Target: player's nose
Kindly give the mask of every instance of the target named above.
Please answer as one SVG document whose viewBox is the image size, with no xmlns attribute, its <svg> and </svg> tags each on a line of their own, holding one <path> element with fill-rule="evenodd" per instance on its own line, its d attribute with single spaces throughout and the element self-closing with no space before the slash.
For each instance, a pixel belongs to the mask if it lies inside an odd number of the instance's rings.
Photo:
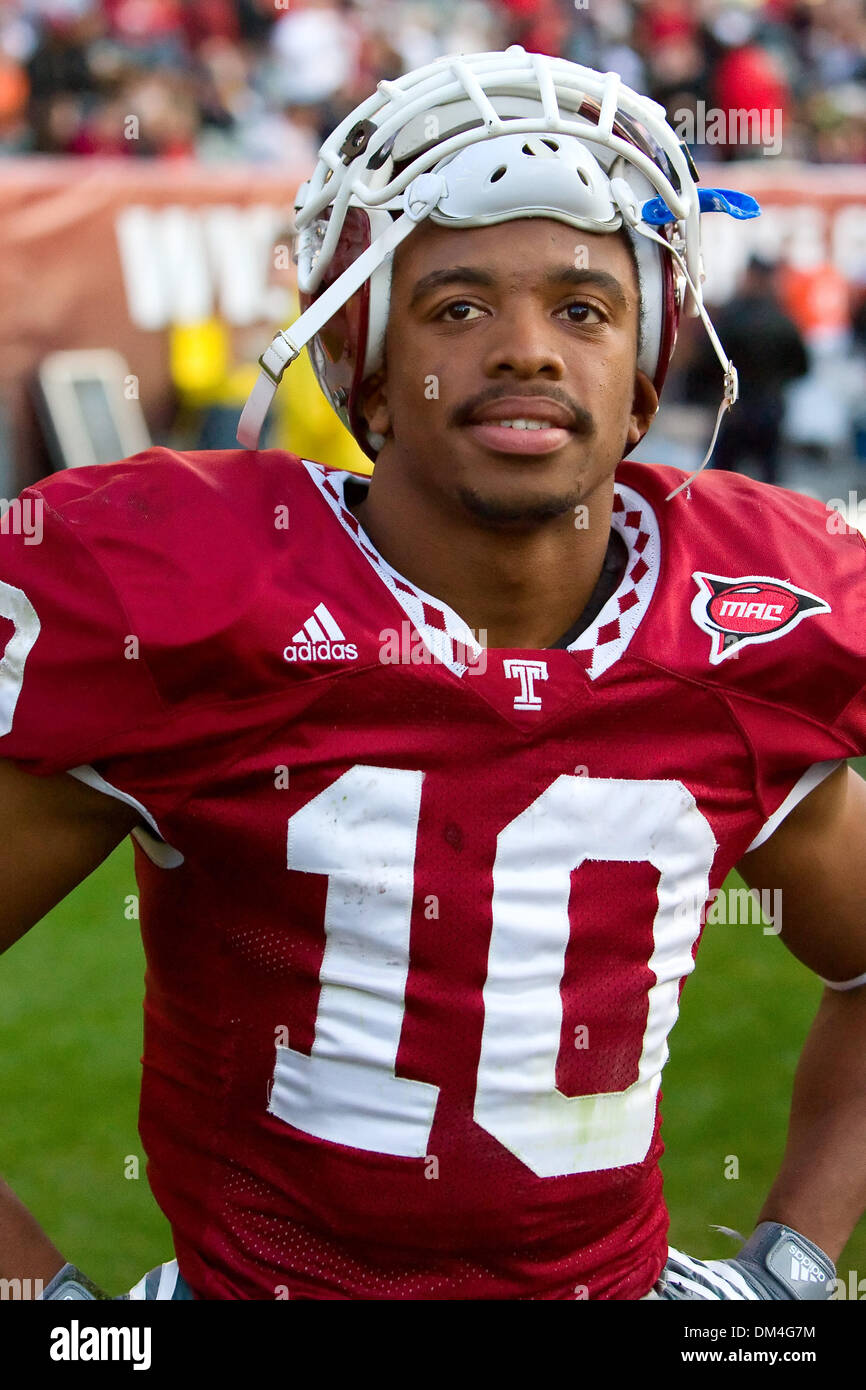
<svg viewBox="0 0 866 1390">
<path fill-rule="evenodd" d="M 486 349 L 484 365 L 485 374 L 490 377 L 512 373 L 522 379 L 540 375 L 552 380 L 561 380 L 565 374 L 565 364 L 556 344 L 555 327 L 546 311 L 535 305 L 528 298 L 516 302 L 495 319 L 492 336 L 485 345 Z"/>
</svg>

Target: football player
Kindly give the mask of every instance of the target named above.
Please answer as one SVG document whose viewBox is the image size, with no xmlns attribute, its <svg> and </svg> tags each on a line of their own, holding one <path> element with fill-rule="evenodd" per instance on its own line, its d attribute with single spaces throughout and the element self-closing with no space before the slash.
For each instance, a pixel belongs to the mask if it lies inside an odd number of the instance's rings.
<svg viewBox="0 0 866 1390">
<path fill-rule="evenodd" d="M 736 376 L 701 302 L 701 215 L 754 215 L 755 205 L 729 190 L 698 190 L 695 169 L 659 107 L 607 74 L 517 49 L 441 60 L 380 87 L 333 133 L 297 203 L 303 317 L 268 349 L 233 452 L 179 454 L 160 447 L 115 465 L 57 473 L 25 493 L 44 512 L 41 547 L 7 534 L 0 543 L 3 942 L 11 944 L 132 831 L 147 961 L 141 1126 L 153 1194 L 172 1225 L 176 1259 L 133 1293 L 206 1299 L 815 1299 L 830 1294 L 837 1258 L 866 1201 L 866 790 L 845 759 L 866 752 L 864 539 L 831 533 L 821 504 L 740 476 L 628 462 L 656 412 L 684 303 L 703 318 L 725 372 L 721 411 L 736 398 Z M 783 891 L 785 945 L 828 983 L 797 1072 L 787 1153 L 752 1236 L 730 1261 L 703 1261 L 668 1251 L 657 1096 L 681 989 L 694 964 L 706 902 L 736 866 L 749 884 Z M 375 463 L 372 480 L 254 445 L 277 380 L 305 342 L 327 397 Z M 6 1225 L 5 1266 L 54 1278 L 47 1297 L 87 1286 L 20 1214 Z"/>
</svg>

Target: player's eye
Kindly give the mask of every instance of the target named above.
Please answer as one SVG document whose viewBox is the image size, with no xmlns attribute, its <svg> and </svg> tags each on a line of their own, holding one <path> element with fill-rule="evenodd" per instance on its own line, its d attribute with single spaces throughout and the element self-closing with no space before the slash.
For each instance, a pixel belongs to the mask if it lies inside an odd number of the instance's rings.
<svg viewBox="0 0 866 1390">
<path fill-rule="evenodd" d="M 450 301 L 438 315 L 447 321 L 458 322 L 471 321 L 474 316 L 483 312 L 468 301 L 459 301 Z"/>
<path fill-rule="evenodd" d="M 605 321 L 604 316 L 598 308 L 587 301 L 581 300 L 574 300 L 562 312 L 567 316 L 569 321 L 577 325 L 601 323 Z"/>
</svg>

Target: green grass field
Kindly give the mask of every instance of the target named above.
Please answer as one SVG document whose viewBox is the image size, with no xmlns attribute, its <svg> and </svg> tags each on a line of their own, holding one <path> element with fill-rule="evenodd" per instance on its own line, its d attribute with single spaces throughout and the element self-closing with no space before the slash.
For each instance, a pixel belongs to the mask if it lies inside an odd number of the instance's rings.
<svg viewBox="0 0 866 1390">
<path fill-rule="evenodd" d="M 0 961 L 0 1169 L 64 1252 L 106 1288 L 119 1293 L 172 1252 L 168 1228 L 149 1193 L 137 1129 L 143 956 L 136 922 L 126 917 L 128 896 L 136 891 L 128 840 L 101 868 Z M 784 1141 L 791 1083 L 798 1052 L 820 995 L 820 984 L 759 926 L 707 925 L 694 976 L 687 984 L 664 1078 L 665 1181 L 671 1216 L 671 1242 L 697 1256 L 718 1257 L 733 1253 L 734 1243 L 708 1228 L 714 1223 L 749 1232 L 778 1165 Z M 861 1221 L 838 1265 L 843 1279 L 853 1269 L 866 1276 L 866 1221 Z"/>
</svg>

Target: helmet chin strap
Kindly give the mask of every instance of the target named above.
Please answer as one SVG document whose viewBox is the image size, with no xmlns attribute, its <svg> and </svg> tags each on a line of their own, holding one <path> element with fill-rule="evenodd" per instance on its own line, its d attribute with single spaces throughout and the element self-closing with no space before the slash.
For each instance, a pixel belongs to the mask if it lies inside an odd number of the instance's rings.
<svg viewBox="0 0 866 1390">
<path fill-rule="evenodd" d="M 720 402 L 710 443 L 702 462 L 681 484 L 665 497 L 668 502 L 690 484 L 706 466 L 712 456 L 725 412 L 737 402 L 739 392 L 737 371 L 731 359 L 727 356 L 695 285 L 680 254 L 656 233 L 647 231 L 646 235 L 665 246 L 681 268 L 690 289 L 699 314 L 724 373 L 723 395 Z"/>
<path fill-rule="evenodd" d="M 715 447 L 724 414 L 733 406 L 738 398 L 738 374 L 732 361 L 727 355 L 703 303 L 703 298 L 690 274 L 683 258 L 676 248 L 649 227 L 641 218 L 628 185 L 617 179 L 612 179 L 611 184 L 612 193 L 625 219 L 637 233 L 657 242 L 676 262 L 685 278 L 694 303 L 718 359 L 724 371 L 724 388 L 709 446 L 701 464 L 664 499 L 669 501 L 689 485 L 707 465 Z"/>
<path fill-rule="evenodd" d="M 286 369 L 305 346 L 364 283 L 377 268 L 432 210 L 447 188 L 442 175 L 426 174 L 416 179 L 403 194 L 404 211 L 286 331 L 280 331 L 258 360 L 261 371 L 241 414 L 236 437 L 244 448 L 257 450 L 262 427 L 278 386 Z"/>
</svg>

